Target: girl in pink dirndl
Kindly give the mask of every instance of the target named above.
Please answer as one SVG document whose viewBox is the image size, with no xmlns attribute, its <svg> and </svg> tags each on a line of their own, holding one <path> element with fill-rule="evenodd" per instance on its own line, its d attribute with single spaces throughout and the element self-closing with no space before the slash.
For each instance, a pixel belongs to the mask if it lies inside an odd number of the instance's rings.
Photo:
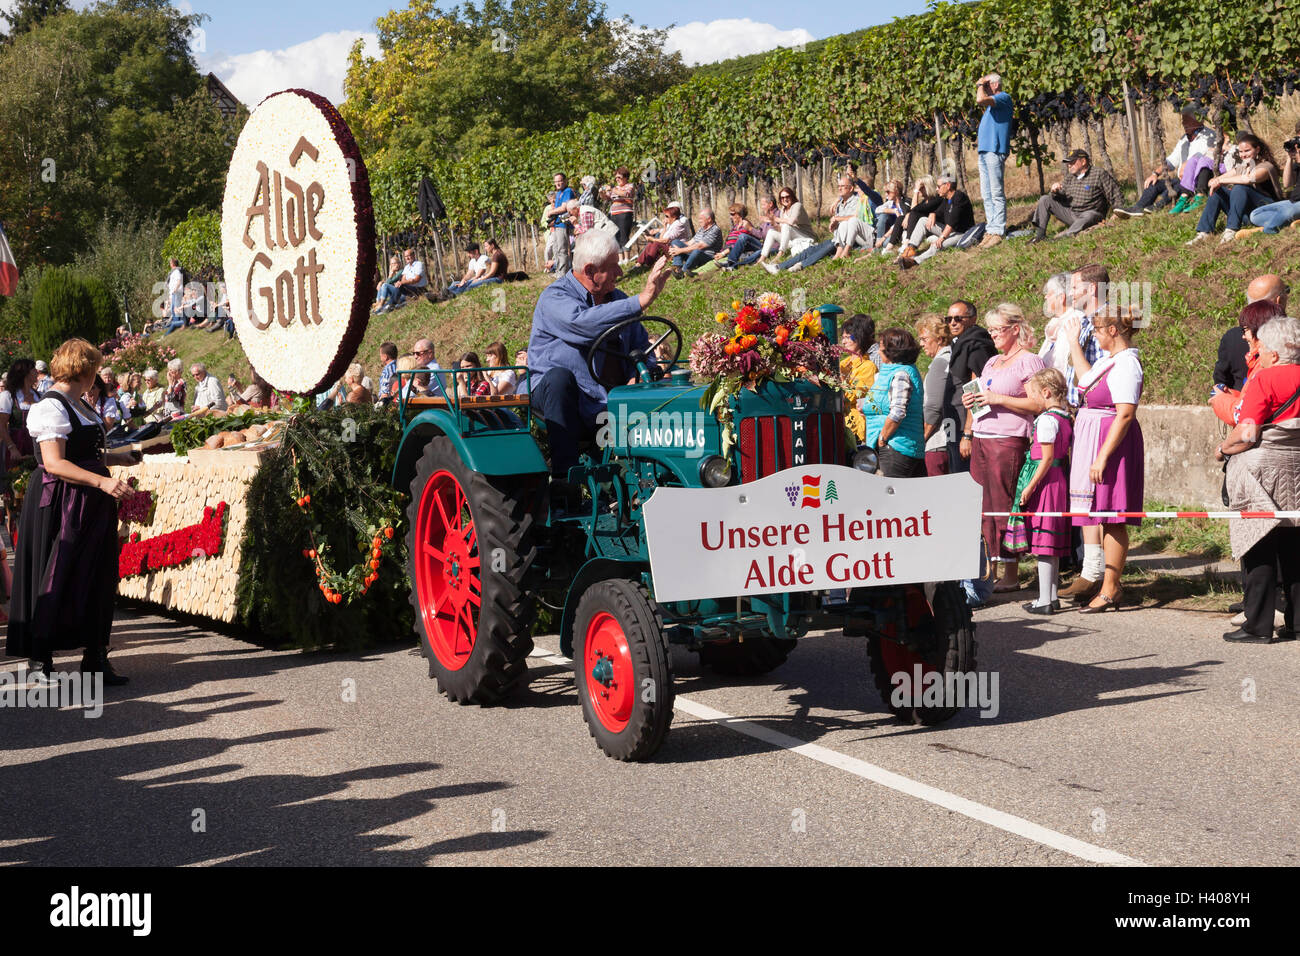
<svg viewBox="0 0 1300 956">
<path fill-rule="evenodd" d="M 1115 317 L 1099 315 L 1094 319 L 1094 336 L 1107 356 L 1091 366 L 1077 345 L 1072 348 L 1074 362 L 1085 401 L 1075 421 L 1070 484 L 1070 510 L 1080 512 L 1142 511 L 1144 483 L 1144 443 L 1136 412 L 1143 386 L 1143 373 L 1137 350 L 1131 346 L 1135 316 L 1128 312 Z M 1121 590 L 1120 580 L 1126 560 L 1129 542 L 1127 526 L 1141 524 L 1141 518 L 1074 517 L 1075 526 L 1102 525 L 1105 569 L 1101 590 L 1083 613 L 1094 613 L 1116 609 Z"/>
</svg>

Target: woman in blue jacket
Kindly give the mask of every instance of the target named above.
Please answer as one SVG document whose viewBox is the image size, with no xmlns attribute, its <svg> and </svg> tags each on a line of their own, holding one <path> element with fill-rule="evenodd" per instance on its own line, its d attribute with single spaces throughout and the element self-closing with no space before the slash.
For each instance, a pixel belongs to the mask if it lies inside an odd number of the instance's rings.
<svg viewBox="0 0 1300 956">
<path fill-rule="evenodd" d="M 925 476 L 923 425 L 923 382 L 915 364 L 921 348 L 910 331 L 899 327 L 890 327 L 880 334 L 878 340 L 882 363 L 869 391 L 858 404 L 866 422 L 865 445 L 877 451 L 880 475 L 899 478 Z"/>
</svg>

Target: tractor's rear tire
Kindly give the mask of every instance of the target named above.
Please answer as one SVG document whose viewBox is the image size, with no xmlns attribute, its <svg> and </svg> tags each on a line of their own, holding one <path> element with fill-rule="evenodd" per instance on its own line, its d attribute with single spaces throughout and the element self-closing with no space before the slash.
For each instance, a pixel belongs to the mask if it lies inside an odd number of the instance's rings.
<svg viewBox="0 0 1300 956">
<path fill-rule="evenodd" d="M 623 761 L 640 761 L 655 754 L 667 734 L 673 717 L 674 690 L 669 649 L 660 614 L 644 587 L 625 579 L 608 579 L 592 585 L 581 597 L 575 614 L 573 655 L 576 683 L 584 717 L 593 738 L 607 755 Z"/>
<path fill-rule="evenodd" d="M 926 599 L 922 585 L 905 585 L 903 591 L 909 629 L 926 626 L 926 618 L 931 618 L 940 639 L 928 654 L 922 655 L 887 637 L 874 632 L 868 636 L 868 653 L 874 682 L 888 710 L 901 720 L 910 724 L 930 726 L 940 724 L 954 716 L 960 708 L 953 706 L 917 706 L 905 699 L 900 705 L 894 702 L 895 686 L 891 677 L 896 673 L 907 674 L 908 686 L 914 682 L 915 665 L 920 664 L 923 681 L 933 671 L 942 679 L 945 674 L 974 672 L 976 665 L 976 645 L 972 615 L 960 586 L 952 581 L 936 584 L 932 607 Z M 913 688 L 917 695 L 921 688 Z"/>
<path fill-rule="evenodd" d="M 526 675 L 535 605 L 523 584 L 535 558 L 535 505 L 545 486 L 527 478 L 489 478 L 466 467 L 449 439 L 435 436 L 425 447 L 412 480 L 407 545 L 416 630 L 429 665 L 429 674 L 448 698 L 459 703 L 489 704 L 503 699 Z"/>
<path fill-rule="evenodd" d="M 750 637 L 743 640 L 707 643 L 699 648 L 701 664 L 720 674 L 732 676 L 753 676 L 767 673 L 783 664 L 797 643 L 796 639 L 783 639 L 764 637 Z"/>
</svg>

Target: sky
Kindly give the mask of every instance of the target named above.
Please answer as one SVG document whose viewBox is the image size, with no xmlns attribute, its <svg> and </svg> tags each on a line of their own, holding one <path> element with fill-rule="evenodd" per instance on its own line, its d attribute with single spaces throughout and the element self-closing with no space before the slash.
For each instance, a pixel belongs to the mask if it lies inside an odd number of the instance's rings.
<svg viewBox="0 0 1300 956">
<path fill-rule="evenodd" d="M 172 0 L 179 9 L 208 16 L 191 47 L 201 71 L 215 73 L 241 100 L 252 106 L 269 93 L 292 86 L 312 89 L 336 102 L 340 101 L 348 51 L 359 36 L 370 54 L 377 54 L 374 21 L 393 8 L 406 5 L 403 0 Z M 662 28 L 671 26 L 668 49 L 680 51 L 690 65 L 792 45 L 885 22 L 924 11 L 926 0 L 872 0 L 854 5 L 797 4 L 784 0 L 752 0 L 744 5 L 706 7 L 687 0 L 661 0 L 653 4 L 633 4 L 623 0 L 605 0 L 609 16 L 630 15 L 639 25 Z M 713 16 L 701 20 L 701 8 Z M 13 1 L 0 0 L 0 8 Z"/>
</svg>

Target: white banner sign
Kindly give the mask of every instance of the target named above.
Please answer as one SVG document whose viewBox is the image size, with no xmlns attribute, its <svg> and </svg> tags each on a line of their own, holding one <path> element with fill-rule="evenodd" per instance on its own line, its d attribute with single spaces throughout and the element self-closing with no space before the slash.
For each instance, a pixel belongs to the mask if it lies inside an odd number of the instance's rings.
<svg viewBox="0 0 1300 956">
<path fill-rule="evenodd" d="M 658 487 L 643 509 L 656 601 L 673 601 L 966 579 L 978 576 L 982 495 L 979 485 L 967 474 L 911 479 L 882 478 L 840 465 L 800 465 L 747 484 L 718 489 Z"/>
</svg>

